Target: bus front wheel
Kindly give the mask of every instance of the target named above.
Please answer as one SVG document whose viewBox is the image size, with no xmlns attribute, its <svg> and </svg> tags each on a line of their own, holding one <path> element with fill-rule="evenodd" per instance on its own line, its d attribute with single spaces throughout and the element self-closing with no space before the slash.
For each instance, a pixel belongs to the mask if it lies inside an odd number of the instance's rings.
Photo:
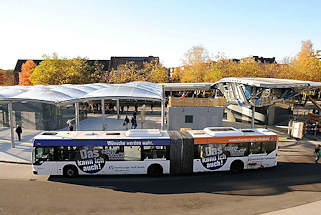
<svg viewBox="0 0 321 215">
<path fill-rule="evenodd" d="M 153 176 L 153 177 L 157 176 L 161 176 L 163 173 L 163 169 L 161 165 L 157 164 L 152 164 L 152 165 L 148 167 L 147 173 L 149 176 Z"/>
<path fill-rule="evenodd" d="M 237 161 L 233 161 L 230 167 L 230 171 L 235 174 L 236 173 L 241 173 L 244 169 L 244 163 L 240 160 L 235 160 Z"/>
<path fill-rule="evenodd" d="M 69 166 L 65 166 L 63 170 L 63 174 L 64 176 L 69 178 L 76 177 L 78 175 L 78 171 L 76 167 L 71 165 L 67 165 Z"/>
</svg>

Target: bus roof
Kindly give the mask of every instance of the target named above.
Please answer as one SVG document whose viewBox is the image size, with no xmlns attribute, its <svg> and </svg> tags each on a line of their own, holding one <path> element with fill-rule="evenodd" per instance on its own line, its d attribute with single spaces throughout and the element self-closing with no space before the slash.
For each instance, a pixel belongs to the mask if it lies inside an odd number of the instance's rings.
<svg viewBox="0 0 321 215">
<path fill-rule="evenodd" d="M 85 146 L 89 145 L 104 146 L 127 146 L 160 145 L 170 145 L 170 138 L 168 132 L 157 129 L 133 129 L 135 130 L 121 131 L 46 131 L 34 137 L 33 146 Z M 202 130 L 187 130 L 187 132 L 193 136 L 195 144 L 206 144 L 214 142 L 220 143 L 231 142 L 246 142 L 269 141 L 277 141 L 277 134 L 264 128 L 252 129 L 236 129 L 232 127 L 210 127 Z M 267 136 L 274 136 L 271 138 Z"/>
<path fill-rule="evenodd" d="M 230 127 L 210 127 L 203 130 L 187 130 L 193 136 L 194 140 L 194 144 L 199 144 L 222 143 L 233 143 L 248 142 L 277 141 L 278 139 L 277 134 L 273 132 L 266 129 L 261 128 L 253 129 L 255 128 L 247 129 L 237 129 Z"/>
<path fill-rule="evenodd" d="M 135 129 L 137 130 L 119 131 L 47 131 L 40 134 L 34 137 L 33 145 L 36 146 L 84 146 L 88 145 L 107 146 L 126 145 L 130 146 L 153 145 L 170 145 L 169 136 L 166 131 L 161 131 L 157 129 Z"/>
<path fill-rule="evenodd" d="M 238 129 L 231 127 L 209 127 L 202 130 L 186 130 L 194 137 L 226 137 L 245 136 L 253 136 L 272 135 L 277 135 L 277 134 L 267 129 L 261 128 Z"/>
</svg>

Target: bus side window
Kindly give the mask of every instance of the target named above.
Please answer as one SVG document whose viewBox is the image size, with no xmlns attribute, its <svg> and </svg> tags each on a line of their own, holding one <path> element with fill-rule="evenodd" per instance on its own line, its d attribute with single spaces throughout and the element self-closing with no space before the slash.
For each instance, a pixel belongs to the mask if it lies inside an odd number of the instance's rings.
<svg viewBox="0 0 321 215">
<path fill-rule="evenodd" d="M 263 142 L 262 144 L 262 148 L 263 154 L 264 152 L 268 154 L 272 152 L 276 149 L 276 142 Z"/>
<path fill-rule="evenodd" d="M 54 159 L 54 148 L 52 147 L 37 147 L 36 149 L 36 153 L 35 160 L 38 161 L 53 161 Z"/>
<path fill-rule="evenodd" d="M 129 161 L 140 161 L 141 159 L 141 153 L 140 146 L 125 146 L 124 149 L 124 160 Z"/>
<path fill-rule="evenodd" d="M 262 143 L 260 142 L 251 142 L 250 145 L 250 154 L 260 154 L 262 153 L 261 148 Z"/>
<path fill-rule="evenodd" d="M 170 154 L 169 147 L 170 146 L 143 146 L 142 151 L 142 160 L 147 159 L 153 159 L 162 158 L 169 159 Z"/>
</svg>

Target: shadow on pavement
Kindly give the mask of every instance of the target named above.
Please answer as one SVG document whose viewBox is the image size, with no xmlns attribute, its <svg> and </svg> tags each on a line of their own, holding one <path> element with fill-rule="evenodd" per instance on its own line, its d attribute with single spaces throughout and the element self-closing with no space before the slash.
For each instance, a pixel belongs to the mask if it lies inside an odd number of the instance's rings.
<svg viewBox="0 0 321 215">
<path fill-rule="evenodd" d="M 284 193 L 293 191 L 291 187 L 298 185 L 305 185 L 321 183 L 321 164 L 307 163 L 301 163 L 279 162 L 277 167 L 265 169 L 248 171 L 235 175 L 228 172 L 221 172 L 202 174 L 198 174 L 183 176 L 165 176 L 158 178 L 154 178 L 146 176 L 82 176 L 72 179 L 55 176 L 50 176 L 48 180 L 54 182 L 96 187 L 118 191 L 135 193 L 137 192 L 153 194 L 173 194 L 196 193 L 211 193 L 227 195 L 262 196 L 278 195 Z M 313 192 L 321 192 L 321 184 L 313 186 Z"/>
</svg>

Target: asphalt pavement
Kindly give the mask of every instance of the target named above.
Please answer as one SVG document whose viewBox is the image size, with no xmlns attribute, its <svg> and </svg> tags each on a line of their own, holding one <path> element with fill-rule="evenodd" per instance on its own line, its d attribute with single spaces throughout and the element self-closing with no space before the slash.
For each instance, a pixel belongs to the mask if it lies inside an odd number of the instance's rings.
<svg viewBox="0 0 321 215">
<path fill-rule="evenodd" d="M 246 171 L 241 174 L 231 174 L 227 172 L 220 172 L 179 176 L 165 176 L 158 178 L 153 178 L 146 176 L 82 176 L 77 178 L 69 179 L 58 176 L 32 175 L 31 165 L 4 163 L 0 162 L 0 215 L 7 214 L 221 214 L 262 214 L 267 213 L 271 215 L 284 214 L 317 214 L 321 209 L 321 164 L 313 164 L 314 156 L 313 152 L 315 145 L 321 142 L 307 139 L 299 141 L 292 139 L 287 139 L 285 134 L 275 127 L 275 131 L 280 133 L 278 160 L 278 166 L 274 168 Z M 0 134 L 0 158 L 5 154 L 14 157 L 23 158 L 23 153 L 31 155 L 27 148 L 31 148 L 31 141 L 26 132 L 22 144 L 18 144 L 20 152 L 10 151 L 10 147 L 4 148 L 2 147 L 10 145 L 9 138 L 1 135 L 7 130 L 1 129 Z M 30 137 L 35 134 L 31 132 Z M 94 119 L 93 124 L 97 124 Z"/>
</svg>

